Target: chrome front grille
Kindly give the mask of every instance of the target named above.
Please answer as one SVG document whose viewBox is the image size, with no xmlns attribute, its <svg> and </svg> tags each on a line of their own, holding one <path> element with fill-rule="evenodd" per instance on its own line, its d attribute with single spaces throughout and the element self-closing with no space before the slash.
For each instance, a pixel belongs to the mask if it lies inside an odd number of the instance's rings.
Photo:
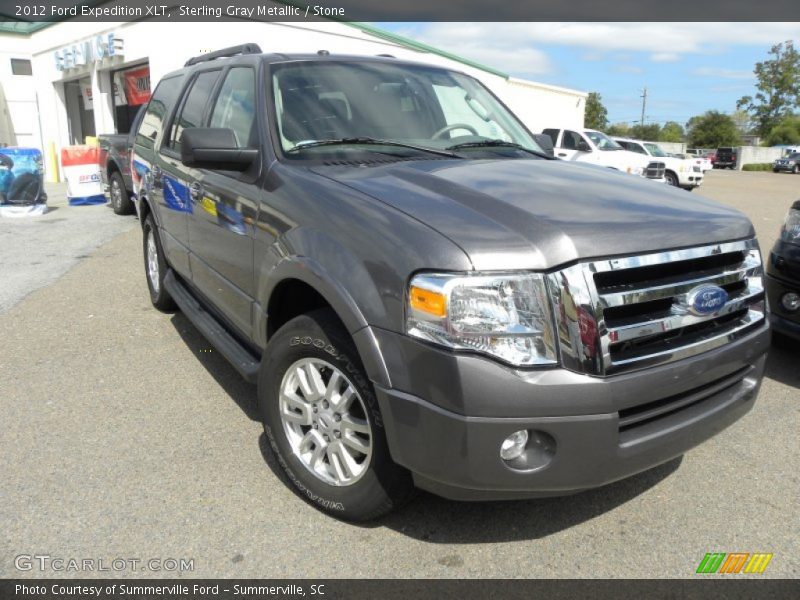
<svg viewBox="0 0 800 600">
<path fill-rule="evenodd" d="M 665 174 L 665 162 L 657 162 L 655 161 L 648 164 L 645 170 L 645 177 L 652 179 L 660 179 L 664 178 Z"/>
<path fill-rule="evenodd" d="M 562 361 L 567 368 L 595 375 L 609 375 L 678 360 L 720 347 L 745 334 L 764 320 L 765 308 L 761 256 L 755 239 L 708 246 L 577 264 L 549 276 L 550 293 L 555 307 Z"/>
</svg>

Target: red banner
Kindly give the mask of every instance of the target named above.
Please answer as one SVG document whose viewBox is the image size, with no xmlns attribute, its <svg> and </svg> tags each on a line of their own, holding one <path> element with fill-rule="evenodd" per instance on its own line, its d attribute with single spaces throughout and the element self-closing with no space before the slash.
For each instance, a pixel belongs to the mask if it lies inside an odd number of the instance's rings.
<svg viewBox="0 0 800 600">
<path fill-rule="evenodd" d="M 128 70 L 123 73 L 125 82 L 126 94 L 129 105 L 140 105 L 146 103 L 150 97 L 150 77 L 149 66 L 144 66 L 134 69 Z"/>
</svg>

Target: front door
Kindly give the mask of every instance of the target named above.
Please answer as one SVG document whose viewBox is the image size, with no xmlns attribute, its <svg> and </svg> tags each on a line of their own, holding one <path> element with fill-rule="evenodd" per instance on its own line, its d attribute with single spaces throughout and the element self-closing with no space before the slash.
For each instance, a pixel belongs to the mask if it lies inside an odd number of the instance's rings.
<svg viewBox="0 0 800 600">
<path fill-rule="evenodd" d="M 257 216 L 260 191 L 256 184 L 260 169 L 258 161 L 244 172 L 203 169 L 199 171 L 199 177 L 190 187 L 193 209 L 189 222 L 189 232 L 193 281 L 198 290 L 212 302 L 245 337 L 250 338 L 252 325 L 252 306 L 254 299 L 254 226 Z M 207 119 L 207 127 L 232 129 L 240 147 L 261 148 L 255 116 L 256 100 L 255 69 L 249 66 L 235 66 L 227 71 Z"/>
</svg>

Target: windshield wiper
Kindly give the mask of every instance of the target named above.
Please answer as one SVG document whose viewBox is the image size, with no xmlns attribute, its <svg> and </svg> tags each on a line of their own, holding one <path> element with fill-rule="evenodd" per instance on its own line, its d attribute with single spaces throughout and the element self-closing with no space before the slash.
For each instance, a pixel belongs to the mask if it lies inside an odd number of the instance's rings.
<svg viewBox="0 0 800 600">
<path fill-rule="evenodd" d="M 380 145 L 398 147 L 454 158 L 463 158 L 452 152 L 445 150 L 441 150 L 388 140 L 369 137 L 351 137 L 349 138 L 342 138 L 310 141 L 299 143 L 285 152 L 289 153 L 296 152 L 303 149 L 315 147 L 343 145 Z"/>
<path fill-rule="evenodd" d="M 485 140 L 472 142 L 466 142 L 450 146 L 445 149 L 450 150 L 455 150 L 469 148 L 494 147 L 507 147 L 517 149 L 540 157 L 549 158 L 553 158 L 545 153 L 533 150 L 516 143 L 497 139 L 489 139 Z"/>
</svg>

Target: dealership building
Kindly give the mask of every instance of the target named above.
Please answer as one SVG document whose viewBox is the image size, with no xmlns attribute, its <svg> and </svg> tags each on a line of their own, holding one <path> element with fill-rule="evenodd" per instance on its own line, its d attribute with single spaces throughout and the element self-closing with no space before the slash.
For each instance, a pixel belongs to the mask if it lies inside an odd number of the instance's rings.
<svg viewBox="0 0 800 600">
<path fill-rule="evenodd" d="M 333 54 L 386 55 L 454 68 L 478 78 L 497 95 L 536 133 L 547 127 L 577 128 L 583 125 L 586 93 L 512 77 L 502 71 L 502 65 L 488 66 L 365 24 L 327 21 L 310 23 L 240 22 L 200 22 L 172 23 L 141 20 L 129 22 L 0 23 L 0 145 L 38 147 L 45 153 L 49 181 L 58 176 L 55 159 L 62 147 L 82 143 L 86 138 L 100 134 L 127 132 L 139 106 L 147 101 L 151 90 L 163 75 L 182 66 L 190 57 L 228 46 L 254 41 L 266 52 L 306 53 L 326 50 Z"/>
</svg>

